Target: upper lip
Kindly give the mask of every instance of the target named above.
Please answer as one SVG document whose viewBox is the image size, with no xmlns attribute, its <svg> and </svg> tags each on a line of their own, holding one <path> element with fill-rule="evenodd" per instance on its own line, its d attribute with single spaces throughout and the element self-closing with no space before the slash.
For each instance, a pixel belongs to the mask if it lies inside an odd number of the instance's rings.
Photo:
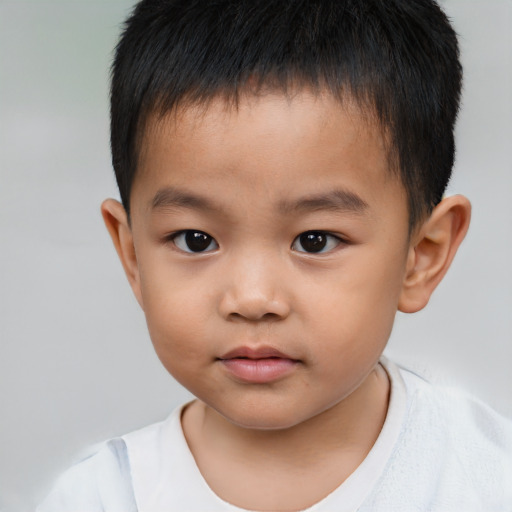
<svg viewBox="0 0 512 512">
<path fill-rule="evenodd" d="M 218 358 L 224 360 L 238 358 L 256 359 L 277 358 L 295 360 L 292 357 L 270 346 L 262 346 L 253 348 L 246 346 L 241 346 L 229 351 Z"/>
</svg>

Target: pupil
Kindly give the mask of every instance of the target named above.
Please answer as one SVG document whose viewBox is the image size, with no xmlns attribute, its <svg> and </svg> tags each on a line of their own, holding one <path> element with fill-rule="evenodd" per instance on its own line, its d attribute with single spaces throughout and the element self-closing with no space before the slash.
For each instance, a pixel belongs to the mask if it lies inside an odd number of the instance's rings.
<svg viewBox="0 0 512 512">
<path fill-rule="evenodd" d="M 300 242 L 303 248 L 308 252 L 318 252 L 325 248 L 327 242 L 327 238 L 324 233 L 316 232 L 309 232 L 301 235 L 300 238 Z"/>
<path fill-rule="evenodd" d="M 188 231 L 185 236 L 186 243 L 188 247 L 191 251 L 198 252 L 205 251 L 203 250 L 207 249 L 211 242 L 211 237 L 204 233 L 200 232 Z"/>
</svg>

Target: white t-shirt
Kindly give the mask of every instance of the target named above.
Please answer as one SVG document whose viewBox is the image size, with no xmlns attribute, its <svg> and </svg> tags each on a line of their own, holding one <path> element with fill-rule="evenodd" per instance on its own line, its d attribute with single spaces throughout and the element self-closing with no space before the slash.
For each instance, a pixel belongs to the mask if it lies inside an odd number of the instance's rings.
<svg viewBox="0 0 512 512">
<path fill-rule="evenodd" d="M 512 422 L 503 418 L 478 401 L 460 392 L 431 385 L 412 372 L 401 369 L 384 358 L 381 362 L 390 377 L 391 385 L 390 404 L 382 431 L 367 457 L 348 479 L 330 494 L 307 510 L 313 512 L 409 512 L 415 511 L 444 512 L 512 512 Z M 166 420 L 108 442 L 96 454 L 74 466 L 62 476 L 53 492 L 37 512 L 245 512 L 219 498 L 208 486 L 197 466 L 185 440 L 180 419 L 182 408 L 177 408 Z"/>
</svg>

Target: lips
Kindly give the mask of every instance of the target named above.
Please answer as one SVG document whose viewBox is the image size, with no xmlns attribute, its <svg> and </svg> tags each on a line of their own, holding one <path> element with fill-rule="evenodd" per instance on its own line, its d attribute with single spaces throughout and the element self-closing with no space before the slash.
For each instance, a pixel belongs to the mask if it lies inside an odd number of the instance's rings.
<svg viewBox="0 0 512 512">
<path fill-rule="evenodd" d="M 271 358 L 294 359 L 287 355 L 272 347 L 264 346 L 254 348 L 243 346 L 244 347 L 239 347 L 232 350 L 220 357 L 221 360 L 224 360 L 236 358 L 242 358 L 255 360 Z"/>
<path fill-rule="evenodd" d="M 243 346 L 230 351 L 220 357 L 219 362 L 223 365 L 227 372 L 237 380 L 247 383 L 261 384 L 274 382 L 287 376 L 294 371 L 297 366 L 299 361 L 286 354 L 272 347 L 265 346 L 254 348 Z"/>
</svg>

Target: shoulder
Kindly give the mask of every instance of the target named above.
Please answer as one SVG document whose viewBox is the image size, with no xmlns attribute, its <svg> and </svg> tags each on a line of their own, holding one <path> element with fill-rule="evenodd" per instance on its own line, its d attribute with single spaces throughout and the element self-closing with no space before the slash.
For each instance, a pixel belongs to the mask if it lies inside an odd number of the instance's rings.
<svg viewBox="0 0 512 512">
<path fill-rule="evenodd" d="M 466 453 L 472 446 L 487 445 L 489 450 L 502 453 L 510 459 L 512 454 L 512 420 L 501 415 L 477 398 L 460 389 L 454 387 L 432 383 L 411 371 L 401 368 L 400 372 L 407 388 L 409 421 L 419 424 L 423 423 L 441 429 L 443 436 L 456 445 L 464 444 Z M 471 445 L 467 445 L 468 440 L 472 441 Z"/>
<path fill-rule="evenodd" d="M 137 495 L 135 489 L 139 489 L 141 480 L 143 488 L 150 487 L 151 479 L 157 478 L 162 468 L 162 446 L 171 441 L 168 437 L 172 430 L 179 430 L 180 407 L 173 411 L 165 421 L 153 424 L 118 438 L 112 439 L 90 450 L 90 454 L 82 459 L 61 475 L 49 496 L 37 509 L 37 512 L 68 512 L 72 511 L 103 512 L 129 512 L 137 510 Z"/>
<path fill-rule="evenodd" d="M 504 506 L 512 507 L 512 421 L 500 415 L 479 400 L 460 390 L 431 383 L 411 371 L 401 368 L 397 371 L 405 386 L 407 399 L 406 411 L 399 438 L 389 462 L 385 477 L 381 483 L 380 492 L 385 494 L 390 490 L 400 488 L 405 504 L 409 495 L 411 500 L 409 504 L 423 502 L 427 510 L 452 511 L 459 510 L 474 511 L 478 510 L 501 511 Z"/>
<path fill-rule="evenodd" d="M 37 512 L 68 512 L 72 510 L 85 510 L 89 512 L 118 511 L 128 512 L 136 510 L 133 506 L 133 496 L 130 491 L 129 478 L 129 465 L 126 453 L 126 446 L 123 440 L 118 438 L 101 444 L 92 454 L 71 467 L 59 478 L 53 490 L 43 503 L 38 507 Z"/>
</svg>

